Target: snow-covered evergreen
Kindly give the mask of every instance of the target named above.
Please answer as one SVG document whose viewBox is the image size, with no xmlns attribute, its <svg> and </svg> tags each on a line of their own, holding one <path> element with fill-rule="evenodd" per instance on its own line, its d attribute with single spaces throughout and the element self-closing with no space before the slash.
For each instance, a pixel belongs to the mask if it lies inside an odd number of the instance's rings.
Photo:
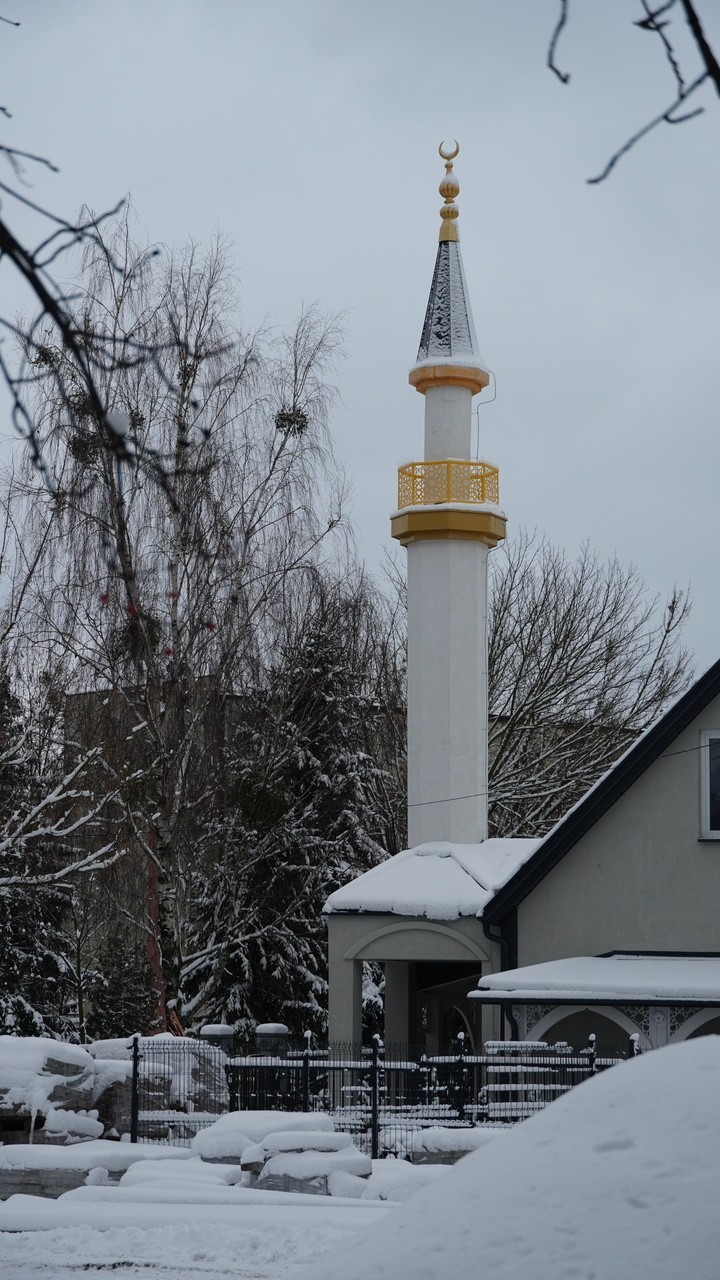
<svg viewBox="0 0 720 1280">
<path fill-rule="evenodd" d="M 221 851 L 209 874 L 196 871 L 197 914 L 192 927 L 198 952 L 187 959 L 184 983 L 184 1009 L 211 1019 L 224 1013 L 249 1035 L 256 1020 L 279 1017 L 297 1033 L 308 1027 L 321 1031 L 326 1021 L 326 938 L 320 910 L 327 895 L 349 878 L 375 864 L 384 854 L 378 839 L 381 816 L 377 787 L 385 776 L 367 749 L 376 729 L 379 706 L 367 688 L 367 671 L 358 665 L 350 631 L 355 616 L 347 597 L 330 596 L 314 601 L 299 630 L 267 674 L 265 686 L 247 696 L 244 722 L 234 744 L 235 806 L 211 828 L 212 843 Z"/>
<path fill-rule="evenodd" d="M 37 1035 L 65 1035 L 72 1031 L 69 1013 L 62 922 L 67 906 L 67 893 L 53 884 L 33 884 L 33 878 L 60 864 L 58 860 L 61 850 L 53 848 L 50 837 L 27 846 L 22 838 L 13 838 L 25 812 L 32 810 L 48 779 L 39 776 L 29 725 L 13 689 L 8 665 L 3 662 L 0 666 L 0 1034 Z"/>
</svg>

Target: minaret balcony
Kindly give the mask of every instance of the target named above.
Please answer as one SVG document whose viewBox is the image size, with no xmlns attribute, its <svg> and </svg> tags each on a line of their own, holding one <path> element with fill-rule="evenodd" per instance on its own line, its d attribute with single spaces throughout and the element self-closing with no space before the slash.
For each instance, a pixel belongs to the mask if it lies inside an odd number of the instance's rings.
<svg viewBox="0 0 720 1280">
<path fill-rule="evenodd" d="M 398 507 L 401 511 L 410 507 L 452 503 L 465 504 L 499 504 L 499 470 L 485 462 L 456 459 L 444 459 L 410 463 L 398 468 Z"/>
</svg>

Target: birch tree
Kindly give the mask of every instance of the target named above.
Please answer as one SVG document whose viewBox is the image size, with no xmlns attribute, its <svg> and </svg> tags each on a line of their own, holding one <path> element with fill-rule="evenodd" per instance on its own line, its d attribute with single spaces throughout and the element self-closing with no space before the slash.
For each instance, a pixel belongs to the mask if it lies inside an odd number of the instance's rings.
<svg viewBox="0 0 720 1280">
<path fill-rule="evenodd" d="M 232 280 L 221 243 L 204 254 L 194 244 L 164 261 L 134 244 L 126 215 L 108 244 L 100 233 L 85 256 L 83 342 L 113 353 L 100 385 L 103 403 L 99 412 L 62 347 L 48 349 L 47 359 L 62 366 L 76 416 L 69 422 L 64 401 L 41 383 L 34 418 L 50 484 L 40 484 L 32 467 L 12 479 L 8 499 L 19 531 L 15 555 L 30 565 L 32 582 L 23 586 L 17 628 L 64 671 L 68 734 L 85 748 L 90 745 L 122 780 L 126 823 L 132 846 L 117 904 L 145 935 L 163 1020 L 177 998 L 183 961 L 183 928 L 189 912 L 189 872 L 206 828 L 206 810 L 221 803 L 223 753 L 240 706 L 279 642 L 290 585 L 316 573 L 323 545 L 343 535 L 342 479 L 333 463 L 326 423 L 333 390 L 327 379 L 338 353 L 338 326 L 306 308 L 292 333 L 243 335 L 237 328 Z M 107 442 L 108 417 L 118 432 L 126 428 L 133 447 L 123 460 Z M 154 484 L 142 462 L 147 453 L 163 459 L 164 484 Z M 152 346 L 158 360 L 140 365 L 131 355 L 136 342 Z"/>
<path fill-rule="evenodd" d="M 126 846 L 117 822 L 119 787 L 94 786 L 92 777 L 97 751 L 86 752 L 68 769 L 63 739 L 47 688 L 37 687 L 32 701 L 22 698 L 13 683 L 7 661 L 0 664 L 0 1030 L 5 1033 L 67 1035 L 74 1029 L 79 985 L 72 980 L 73 951 L 65 928 L 75 885 L 122 859 Z"/>
</svg>

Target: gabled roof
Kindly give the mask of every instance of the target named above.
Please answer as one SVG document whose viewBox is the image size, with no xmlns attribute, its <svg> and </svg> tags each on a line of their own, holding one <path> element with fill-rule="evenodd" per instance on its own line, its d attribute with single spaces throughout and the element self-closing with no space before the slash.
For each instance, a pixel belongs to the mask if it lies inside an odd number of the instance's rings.
<svg viewBox="0 0 720 1280">
<path fill-rule="evenodd" d="M 486 905 L 496 891 L 532 853 L 538 842 L 531 839 L 507 838 L 488 840 L 479 844 L 460 844 L 444 842 L 429 842 L 395 855 L 340 888 L 330 895 L 323 909 L 324 914 L 373 913 L 420 917 L 436 920 L 452 920 L 465 916 L 481 916 Z"/>
<path fill-rule="evenodd" d="M 484 913 L 486 923 L 498 923 L 515 908 L 673 742 L 720 692 L 720 660 L 718 660 L 647 730 L 635 742 L 606 773 L 542 840 L 534 854 L 516 872 L 496 894 Z"/>
<path fill-rule="evenodd" d="M 431 288 L 417 358 L 417 365 L 434 364 L 446 362 L 487 369 L 478 350 L 475 329 L 458 241 L 440 241 L 438 248 Z"/>
</svg>

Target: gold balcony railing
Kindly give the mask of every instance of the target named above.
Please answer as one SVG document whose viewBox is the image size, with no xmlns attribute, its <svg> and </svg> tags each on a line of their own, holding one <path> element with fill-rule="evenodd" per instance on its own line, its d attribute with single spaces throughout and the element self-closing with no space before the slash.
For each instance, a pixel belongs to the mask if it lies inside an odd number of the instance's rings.
<svg viewBox="0 0 720 1280">
<path fill-rule="evenodd" d="M 398 508 L 443 503 L 459 503 L 472 504 L 499 503 L 499 473 L 497 468 L 483 462 L 451 459 L 410 463 L 398 469 Z"/>
</svg>

